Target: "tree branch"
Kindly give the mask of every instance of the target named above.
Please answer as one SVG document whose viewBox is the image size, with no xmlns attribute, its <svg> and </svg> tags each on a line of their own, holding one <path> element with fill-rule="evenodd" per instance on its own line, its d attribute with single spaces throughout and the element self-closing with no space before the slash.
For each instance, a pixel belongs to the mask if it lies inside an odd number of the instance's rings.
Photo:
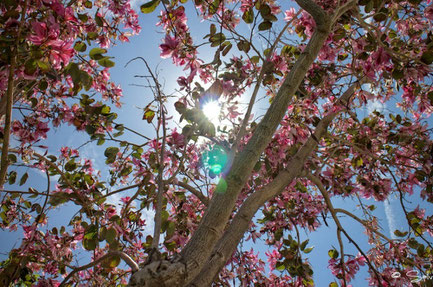
<svg viewBox="0 0 433 287">
<path fill-rule="evenodd" d="M 319 178 L 316 177 L 311 174 L 307 174 L 307 178 L 315 184 L 318 188 L 325 200 L 325 202 L 339 230 L 341 230 L 352 244 L 354 244 L 357 249 L 361 252 L 370 268 L 374 273 L 380 285 L 381 286 L 382 286 L 381 281 L 381 277 L 378 272 L 374 267 L 367 256 L 364 253 L 357 244 L 348 234 L 342 226 L 336 214 L 336 212 L 334 208 L 330 199 L 329 193 L 326 190 Z M 345 254 L 340 255 L 343 257 L 344 255 Z"/>
<path fill-rule="evenodd" d="M 9 66 L 8 81 L 6 96 L 6 109 L 5 124 L 3 132 L 3 136 L 2 151 L 0 167 L 0 188 L 2 188 L 5 182 L 6 175 L 9 163 L 8 158 L 9 145 L 10 139 L 10 135 L 12 116 L 12 109 L 14 89 L 14 75 L 16 63 L 17 52 L 21 34 L 23 24 L 25 20 L 25 16 L 27 11 L 28 0 L 26 0 L 22 8 L 21 13 L 21 20 L 19 24 L 17 35 L 14 46 L 12 52 L 11 58 L 11 62 Z"/>
<path fill-rule="evenodd" d="M 296 0 L 297 4 L 302 8 L 305 10 L 312 16 L 318 27 L 318 29 L 322 29 L 322 26 L 329 24 L 330 22 L 329 16 L 326 13 L 320 6 L 313 1 L 311 0 Z"/>
<path fill-rule="evenodd" d="M 416 262 L 410 259 L 406 256 L 402 256 L 398 247 L 394 245 L 393 240 L 384 235 L 384 234 L 368 225 L 366 221 L 361 219 L 352 213 L 344 209 L 336 208 L 334 209 L 336 213 L 342 213 L 349 216 L 350 217 L 357 221 L 361 224 L 367 229 L 371 232 L 376 234 L 386 240 L 399 256 L 403 262 L 405 261 L 409 264 L 414 266 L 418 266 L 418 268 L 422 269 L 418 262 Z"/>
<path fill-rule="evenodd" d="M 104 260 L 114 256 L 118 256 L 123 260 L 124 260 L 126 264 L 130 266 L 132 272 L 135 272 L 139 270 L 139 266 L 138 265 L 129 255 L 124 252 L 120 251 L 113 251 L 106 254 L 94 261 L 90 263 L 73 269 L 65 278 L 58 287 L 63 287 L 69 280 L 69 279 L 77 273 L 92 267 L 98 264 Z"/>
<path fill-rule="evenodd" d="M 206 196 L 202 195 L 204 194 L 190 185 L 182 181 L 176 181 L 178 182 L 174 184 L 177 185 L 181 187 L 186 189 L 198 198 L 204 205 L 208 206 L 209 202 L 209 200 Z"/>
<path fill-rule="evenodd" d="M 232 149 L 232 154 L 235 154 L 239 146 L 239 144 L 244 136 L 246 131 L 246 127 L 248 123 L 258 92 L 260 88 L 261 84 L 265 71 L 265 67 L 267 63 L 272 55 L 280 39 L 284 33 L 287 29 L 298 16 L 301 12 L 299 11 L 290 21 L 289 20 L 280 32 L 273 44 L 268 55 L 264 61 L 258 77 L 257 82 L 254 88 L 249 104 L 240 129 L 237 135 L 234 143 Z"/>
<path fill-rule="evenodd" d="M 277 128 L 287 111 L 287 108 L 293 96 L 307 72 L 317 56 L 331 30 L 331 23 L 324 23 L 321 29 L 316 29 L 311 38 L 308 44 L 288 74 L 268 110 L 244 149 L 234 157 L 232 166 L 225 179 L 221 179 L 219 184 L 226 192 L 218 192 L 214 194 L 207 210 L 198 228 L 190 240 L 182 251 L 181 255 L 189 270 L 187 282 L 196 276 L 211 254 L 211 252 L 222 235 L 229 218 L 232 212 L 239 194 L 249 177 L 254 166 L 258 160 L 261 154 L 271 140 Z"/>
<path fill-rule="evenodd" d="M 259 208 L 266 202 L 276 196 L 298 176 L 301 174 L 306 160 L 311 153 L 318 145 L 318 139 L 324 136 L 330 123 L 342 111 L 340 110 L 324 117 L 318 124 L 315 131 L 293 157 L 287 165 L 290 169 L 285 169 L 279 172 L 272 182 L 250 195 L 244 202 L 212 252 L 211 256 L 193 282 L 191 286 L 206 286 L 210 284 L 219 271 L 230 257 L 234 249 L 238 244 L 247 230 L 252 219 Z M 339 99 L 337 103 L 341 104 L 342 106 L 347 107 L 348 103 L 356 88 L 360 88 L 362 80 L 351 85 Z"/>
</svg>

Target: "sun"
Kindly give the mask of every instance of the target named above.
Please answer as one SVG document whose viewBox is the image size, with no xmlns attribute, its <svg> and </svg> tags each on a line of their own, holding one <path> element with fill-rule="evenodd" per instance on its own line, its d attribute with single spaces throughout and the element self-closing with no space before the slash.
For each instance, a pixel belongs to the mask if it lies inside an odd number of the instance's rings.
<svg viewBox="0 0 433 287">
<path fill-rule="evenodd" d="M 218 124 L 219 122 L 219 117 L 221 109 L 221 107 L 218 101 L 213 100 L 213 101 L 206 102 L 203 106 L 202 110 L 207 119 L 213 123 L 214 124 Z"/>
</svg>

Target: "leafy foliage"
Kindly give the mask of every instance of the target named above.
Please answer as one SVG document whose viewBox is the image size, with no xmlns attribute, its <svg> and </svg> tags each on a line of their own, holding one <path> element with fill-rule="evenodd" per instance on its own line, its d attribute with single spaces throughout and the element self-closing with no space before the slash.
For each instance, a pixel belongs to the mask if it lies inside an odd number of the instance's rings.
<svg viewBox="0 0 433 287">
<path fill-rule="evenodd" d="M 129 36 L 140 32 L 137 15 L 129 1 L 49 1 L 7 0 L 0 3 L 0 103 L 2 152 L 1 169 L 6 174 L 1 193 L 0 226 L 3 232 L 23 232 L 22 240 L 0 264 L 0 285 L 37 286 L 81 285 L 134 286 L 141 274 L 154 274 L 153 263 L 162 266 L 150 280 L 156 286 L 210 285 L 225 286 L 235 282 L 243 286 L 301 286 L 324 285 L 315 279 L 313 258 L 329 256 L 328 267 L 333 278 L 328 286 L 348 286 L 361 269 L 368 270 L 369 284 L 375 286 L 417 286 L 414 280 L 430 283 L 433 258 L 431 205 L 433 201 L 433 141 L 430 115 L 433 111 L 432 65 L 433 61 L 433 3 L 418 0 L 400 1 L 323 1 L 301 0 L 279 4 L 275 1 L 147 1 L 139 7 L 140 12 L 158 14 L 158 25 L 164 34 L 159 47 L 161 57 L 183 68 L 176 93 L 166 94 L 156 72 L 144 60 L 146 87 L 155 97 L 143 108 L 141 122 L 144 132 L 117 122 L 122 89 L 110 81 L 109 70 L 117 64 L 109 49 L 117 40 L 128 41 Z M 90 142 L 104 156 L 96 171 L 93 160 L 84 157 L 80 147 L 64 147 L 57 151 L 51 148 L 51 130 L 66 126 L 86 133 Z M 391 232 L 381 230 L 380 204 L 396 197 L 404 217 L 404 225 Z M 325 251 L 305 236 L 324 230 L 336 235 Z M 203 111 L 203 102 L 218 101 L 222 107 L 219 123 L 211 121 Z M 54 212 L 67 207 L 75 211 L 64 215 L 64 225 L 54 226 L 52 216 Z M 258 240 L 269 249 L 262 255 L 256 249 L 246 250 L 241 242 L 254 243 Z M 91 263 L 73 267 L 83 252 L 88 252 Z M 351 237 L 350 231 L 355 223 L 366 235 Z M 191 17 L 198 17 L 203 30 L 191 25 Z M 171 272 L 179 264 L 196 268 Z M 36 177 L 46 175 L 46 188 Z M 343 207 L 337 199 L 354 202 Z M 145 217 L 154 210 L 156 218 Z M 155 221 L 153 233 L 147 229 Z M 14 113 L 6 109 L 12 103 Z"/>
</svg>

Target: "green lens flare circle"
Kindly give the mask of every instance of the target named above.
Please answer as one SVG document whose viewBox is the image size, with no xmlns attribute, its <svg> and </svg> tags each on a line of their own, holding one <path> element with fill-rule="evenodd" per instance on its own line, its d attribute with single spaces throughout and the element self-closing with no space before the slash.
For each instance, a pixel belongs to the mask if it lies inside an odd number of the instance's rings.
<svg viewBox="0 0 433 287">
<path fill-rule="evenodd" d="M 203 162 L 205 167 L 212 173 L 216 175 L 219 175 L 224 169 L 227 164 L 228 158 L 227 152 L 220 146 L 217 145 L 213 147 L 208 151 L 203 154 Z"/>
</svg>

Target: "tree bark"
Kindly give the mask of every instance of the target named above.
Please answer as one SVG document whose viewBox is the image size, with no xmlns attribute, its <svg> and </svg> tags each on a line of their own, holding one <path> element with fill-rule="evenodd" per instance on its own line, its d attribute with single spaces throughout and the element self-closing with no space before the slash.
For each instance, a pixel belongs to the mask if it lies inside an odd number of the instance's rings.
<svg viewBox="0 0 433 287">
<path fill-rule="evenodd" d="M 226 184 L 225 192 L 215 192 L 200 224 L 181 253 L 179 260 L 172 262 L 165 261 L 153 262 L 134 274 L 131 279 L 129 286 L 208 286 L 221 269 L 238 244 L 258 208 L 281 191 L 297 175 L 306 159 L 317 143 L 311 138 L 293 159 L 299 168 L 283 172 L 269 184 L 264 193 L 255 193 L 246 200 L 227 229 L 227 224 L 234 209 L 237 198 L 251 174 L 253 167 L 268 144 L 285 114 L 292 98 L 330 33 L 333 22 L 329 16 L 315 3 L 310 0 L 297 0 L 298 4 L 313 16 L 316 22 L 316 29 L 306 47 L 287 76 L 262 120 L 257 126 L 253 135 L 242 151 L 235 156 L 230 170 L 226 178 L 220 180 L 219 187 Z M 326 117 L 322 121 L 324 125 L 330 118 Z M 329 121 L 322 132 L 326 131 Z M 342 10 L 338 10 L 338 14 L 342 14 Z M 336 19 L 335 14 L 332 19 Z"/>
<path fill-rule="evenodd" d="M 213 249 L 217 242 L 221 237 L 231 214 L 232 214 L 238 196 L 244 186 L 261 154 L 269 143 L 278 126 L 285 114 L 290 101 L 295 93 L 308 70 L 314 61 L 330 32 L 331 28 L 330 21 L 321 19 L 322 25 L 318 26 L 308 44 L 287 76 L 264 117 L 257 127 L 253 135 L 246 146 L 234 159 L 233 164 L 225 180 L 227 185 L 227 190 L 223 193 L 215 193 L 205 214 L 198 228 L 194 233 L 191 239 L 183 250 L 181 255 L 187 264 L 194 264 L 196 267 L 187 274 L 186 282 L 190 282 L 198 273 L 210 256 Z M 323 18 L 328 19 L 324 13 Z M 315 3 L 316 8 L 321 9 Z"/>
<path fill-rule="evenodd" d="M 307 159 L 318 145 L 318 141 L 325 135 L 328 127 L 332 121 L 340 112 L 336 112 L 327 116 L 320 121 L 315 132 L 299 150 L 287 165 L 291 168 L 280 171 L 273 181 L 261 189 L 256 191 L 246 199 L 213 251 L 209 260 L 190 286 L 209 286 L 231 256 L 246 232 L 253 217 L 260 207 L 283 191 L 296 177 L 300 175 Z M 360 83 L 353 84 L 341 97 L 340 100 L 345 107 L 356 88 L 360 87 Z"/>
</svg>

